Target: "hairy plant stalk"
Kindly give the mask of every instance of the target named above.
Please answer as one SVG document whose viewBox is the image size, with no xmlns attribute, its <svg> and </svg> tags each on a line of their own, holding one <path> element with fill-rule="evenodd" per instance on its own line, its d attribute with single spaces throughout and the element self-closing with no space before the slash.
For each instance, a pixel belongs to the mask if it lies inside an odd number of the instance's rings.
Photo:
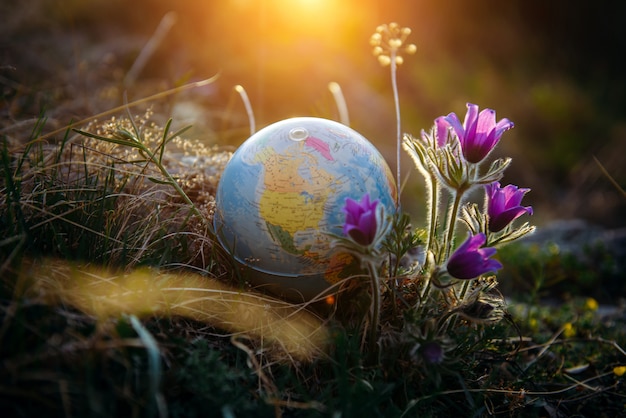
<svg viewBox="0 0 626 418">
<path fill-rule="evenodd" d="M 460 206 L 464 196 L 466 190 L 462 189 L 453 191 L 453 200 L 446 226 L 446 236 L 444 244 L 444 258 L 440 261 L 444 261 L 449 258 L 452 246 L 455 230 L 457 218 Z"/>
<path fill-rule="evenodd" d="M 429 198 L 427 202 L 428 210 L 427 212 L 429 217 L 428 222 L 429 228 L 426 249 L 427 253 L 432 250 L 434 239 L 435 241 L 439 207 L 440 186 L 436 178 L 433 174 L 429 174 L 429 181 L 427 184 L 430 194 Z"/>
</svg>

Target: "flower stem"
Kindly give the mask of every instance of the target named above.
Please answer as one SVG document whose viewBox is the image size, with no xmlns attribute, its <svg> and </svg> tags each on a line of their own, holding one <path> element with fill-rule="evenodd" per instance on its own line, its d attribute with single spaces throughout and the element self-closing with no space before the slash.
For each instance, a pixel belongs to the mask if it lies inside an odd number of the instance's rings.
<svg viewBox="0 0 626 418">
<path fill-rule="evenodd" d="M 377 271 L 374 265 L 370 260 L 367 264 L 370 275 L 371 291 L 372 295 L 371 310 L 371 320 L 369 334 L 369 339 L 370 353 L 373 358 L 378 358 L 377 339 L 378 341 L 378 331 L 380 319 L 381 302 L 380 285 L 380 279 Z"/>
<path fill-rule="evenodd" d="M 464 280 L 459 297 L 459 301 L 462 303 L 464 300 L 470 285 L 470 283 L 474 280 Z"/>
<path fill-rule="evenodd" d="M 436 234 L 436 228 L 438 215 L 439 203 L 439 185 L 435 176 L 431 174 L 429 177 L 430 183 L 430 197 L 428 203 L 430 207 L 429 216 L 429 226 L 428 239 L 426 249 L 426 254 L 432 249 Z"/>
<path fill-rule="evenodd" d="M 423 313 L 424 308 L 426 305 L 426 301 L 430 294 L 431 284 L 431 278 L 429 274 L 428 276 L 425 280 L 424 285 L 420 293 L 420 298 L 418 302 L 419 309 L 418 312 Z"/>
<path fill-rule="evenodd" d="M 451 249 L 452 245 L 459 208 L 465 192 L 465 189 L 459 189 L 454 192 L 454 199 L 452 207 L 448 217 L 447 226 L 447 232 L 444 249 L 444 257 L 442 261 L 447 260 L 450 254 Z"/>
<path fill-rule="evenodd" d="M 240 85 L 236 85 L 234 88 L 235 90 L 240 96 L 244 105 L 249 120 L 250 130 L 250 137 L 256 132 L 256 126 L 254 114 L 249 98 L 245 89 Z"/>
<path fill-rule="evenodd" d="M 398 210 L 400 206 L 400 197 L 401 169 L 400 165 L 401 153 L 400 151 L 401 147 L 401 121 L 399 97 L 397 82 L 397 76 L 396 51 L 392 49 L 390 56 L 391 60 L 390 65 L 391 80 L 396 116 L 397 145 L 396 156 L 396 184 L 398 189 L 396 205 Z"/>
</svg>

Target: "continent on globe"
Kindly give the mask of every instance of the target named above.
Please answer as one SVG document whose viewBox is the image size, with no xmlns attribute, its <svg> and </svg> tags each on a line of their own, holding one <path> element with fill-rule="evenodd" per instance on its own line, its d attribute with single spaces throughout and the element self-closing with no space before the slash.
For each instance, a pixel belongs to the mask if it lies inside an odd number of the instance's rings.
<svg viewBox="0 0 626 418">
<path fill-rule="evenodd" d="M 335 290 L 331 285 L 354 272 L 355 261 L 346 254 L 340 254 L 333 248 L 331 235 L 341 235 L 345 216 L 341 210 L 347 197 L 357 200 L 368 192 L 372 199 L 379 199 L 389 216 L 394 213 L 397 191 L 393 176 L 383 157 L 369 141 L 351 128 L 334 121 L 309 117 L 287 119 L 268 126 L 251 136 L 234 153 L 222 174 L 216 195 L 214 226 L 220 243 L 245 270 L 245 279 L 284 297 L 301 301 L 323 296 Z"/>
<path fill-rule="evenodd" d="M 263 153 L 259 163 L 264 164 L 263 177 L 263 184 L 264 188 L 259 204 L 260 215 L 271 225 L 276 225 L 293 235 L 297 232 L 309 228 L 319 228 L 324 215 L 324 207 L 330 191 L 325 188 L 332 183 L 333 175 L 322 168 L 317 167 L 317 161 L 308 151 L 298 148 L 278 155 L 273 149 L 267 154 Z M 305 147 L 308 140 L 298 143 Z M 308 212 L 301 209 L 305 207 L 309 207 Z"/>
</svg>

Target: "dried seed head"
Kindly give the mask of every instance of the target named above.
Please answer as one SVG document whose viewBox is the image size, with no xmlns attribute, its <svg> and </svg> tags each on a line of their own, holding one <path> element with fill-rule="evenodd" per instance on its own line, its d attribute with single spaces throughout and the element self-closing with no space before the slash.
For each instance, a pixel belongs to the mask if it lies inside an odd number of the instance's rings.
<svg viewBox="0 0 626 418">
<path fill-rule="evenodd" d="M 397 38 L 394 38 L 389 40 L 389 44 L 390 48 L 397 49 L 399 49 L 402 45 L 402 40 Z"/>
<path fill-rule="evenodd" d="M 382 40 L 382 34 L 377 32 L 373 34 L 370 39 L 370 44 L 373 46 L 379 46 Z"/>
<path fill-rule="evenodd" d="M 406 38 L 411 34 L 411 29 L 407 27 L 400 27 L 397 23 L 393 22 L 388 24 L 379 25 L 376 29 L 375 33 L 370 37 L 370 45 L 374 47 L 373 54 L 377 57 L 380 64 L 384 66 L 388 66 L 393 62 L 397 65 L 402 64 L 404 60 L 400 53 L 413 54 L 418 50 L 414 44 L 406 44 Z"/>
<path fill-rule="evenodd" d="M 378 55 L 378 59 L 379 63 L 383 66 L 387 66 L 390 65 L 391 61 L 390 57 L 386 55 Z"/>
</svg>

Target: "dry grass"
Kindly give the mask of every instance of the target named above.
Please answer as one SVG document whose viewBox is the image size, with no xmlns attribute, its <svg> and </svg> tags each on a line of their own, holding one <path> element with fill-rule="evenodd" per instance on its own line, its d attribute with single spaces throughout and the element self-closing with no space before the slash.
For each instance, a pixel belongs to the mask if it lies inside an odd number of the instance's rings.
<svg viewBox="0 0 626 418">
<path fill-rule="evenodd" d="M 181 316 L 209 324 L 234 335 L 247 334 L 260 342 L 282 345 L 282 353 L 300 360 L 321 353 L 326 336 L 321 321 L 301 307 L 294 306 L 251 291 L 247 285 L 239 282 L 228 257 L 216 244 L 212 230 L 214 197 L 219 177 L 231 153 L 213 148 L 168 132 L 169 122 L 164 128 L 151 121 L 152 112 L 148 110 L 142 117 L 112 117 L 101 122 L 95 117 L 78 133 L 67 132 L 66 137 L 57 144 L 48 144 L 44 136 L 37 137 L 22 147 L 5 145 L 5 186 L 0 211 L 16 222 L 15 236 L 4 239 L 4 250 L 17 241 L 23 246 L 21 254 L 5 253 L 3 273 L 6 288 L 20 297 L 41 296 L 45 302 L 72 306 L 87 315 L 103 318 L 117 317 L 122 314 Z M 127 146 L 121 141 L 131 140 L 140 140 L 142 147 Z"/>
<path fill-rule="evenodd" d="M 177 317 L 190 319 L 216 328 L 216 333 L 231 337 L 244 337 L 257 341 L 264 351 L 280 352 L 296 361 L 309 360 L 324 353 L 324 348 L 328 341 L 328 335 L 322 321 L 303 307 L 281 301 L 247 290 L 238 289 L 217 280 L 192 273 L 169 273 L 149 268 L 136 269 L 129 273 L 109 271 L 101 268 L 89 267 L 69 263 L 63 260 L 44 259 L 34 263 L 23 263 L 17 284 L 24 294 L 18 296 L 48 304 L 71 307 L 105 324 L 112 318 L 118 318 L 124 315 L 133 315 L 139 318 L 158 317 Z"/>
</svg>

